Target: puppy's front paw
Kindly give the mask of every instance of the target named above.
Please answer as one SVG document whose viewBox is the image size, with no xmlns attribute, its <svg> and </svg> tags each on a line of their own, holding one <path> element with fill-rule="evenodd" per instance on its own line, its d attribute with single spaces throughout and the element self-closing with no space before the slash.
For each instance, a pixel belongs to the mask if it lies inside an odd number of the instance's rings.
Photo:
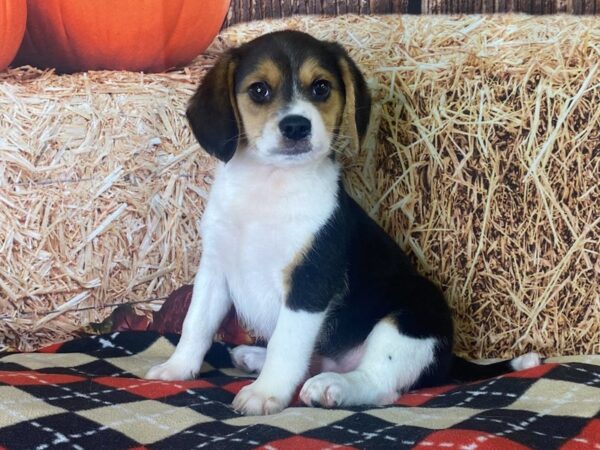
<svg viewBox="0 0 600 450">
<path fill-rule="evenodd" d="M 349 384 L 343 376 L 337 373 L 328 372 L 324 372 L 309 379 L 305 382 L 300 392 L 299 397 L 306 405 L 313 406 L 322 406 L 328 408 L 334 408 L 344 404 L 344 392 L 348 392 Z"/>
<path fill-rule="evenodd" d="M 146 373 L 144 378 L 168 381 L 189 380 L 195 378 L 199 371 L 201 364 L 193 363 L 189 361 L 173 360 L 171 359 L 161 364 L 153 367 Z"/>
<path fill-rule="evenodd" d="M 283 410 L 288 404 L 290 400 L 285 399 L 259 387 L 255 382 L 241 389 L 234 399 L 232 405 L 235 410 L 245 415 L 264 415 L 275 414 Z"/>
</svg>

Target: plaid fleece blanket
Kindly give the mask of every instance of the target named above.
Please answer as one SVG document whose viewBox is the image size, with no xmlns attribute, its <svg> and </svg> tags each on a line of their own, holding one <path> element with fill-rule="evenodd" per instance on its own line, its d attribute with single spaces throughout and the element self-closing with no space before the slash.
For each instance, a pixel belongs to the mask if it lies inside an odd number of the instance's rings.
<svg viewBox="0 0 600 450">
<path fill-rule="evenodd" d="M 488 380 L 462 385 L 453 385 L 407 393 L 391 406 L 329 410 L 304 407 L 297 402 L 280 414 L 264 417 L 244 417 L 232 410 L 230 403 L 240 388 L 252 379 L 232 368 L 227 346 L 216 342 L 207 356 L 200 379 L 186 382 L 164 382 L 139 379 L 149 367 L 168 358 L 178 337 L 147 332 L 120 332 L 81 339 L 49 347 L 37 353 L 0 355 L 0 449 L 215 449 L 396 449 L 407 448 L 430 449 L 600 449 L 600 357 L 559 358 L 539 367 Z"/>
</svg>

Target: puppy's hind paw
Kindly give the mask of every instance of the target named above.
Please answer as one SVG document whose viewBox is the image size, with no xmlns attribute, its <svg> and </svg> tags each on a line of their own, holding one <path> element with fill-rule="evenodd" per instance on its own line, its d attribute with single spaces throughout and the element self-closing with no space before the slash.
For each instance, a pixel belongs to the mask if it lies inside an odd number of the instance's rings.
<svg viewBox="0 0 600 450">
<path fill-rule="evenodd" d="M 262 347 L 254 346 L 241 345 L 230 351 L 232 361 L 235 367 L 248 373 L 259 372 L 262 370 L 266 357 L 266 348 Z"/>
<path fill-rule="evenodd" d="M 342 375 L 337 373 L 325 372 L 313 377 L 306 381 L 301 390 L 299 395 L 301 400 L 307 405 L 312 406 L 319 406 L 327 408 L 334 408 L 340 406 L 344 403 L 344 393 L 348 391 L 349 385 Z"/>
</svg>

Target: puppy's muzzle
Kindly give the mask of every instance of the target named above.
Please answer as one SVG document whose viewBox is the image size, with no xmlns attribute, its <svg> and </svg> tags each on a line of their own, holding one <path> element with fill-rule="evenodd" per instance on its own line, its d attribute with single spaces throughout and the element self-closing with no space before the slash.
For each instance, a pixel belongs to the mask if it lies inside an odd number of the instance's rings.
<svg viewBox="0 0 600 450">
<path fill-rule="evenodd" d="M 311 121 L 301 115 L 290 115 L 285 117 L 280 121 L 279 126 L 282 135 L 287 139 L 294 141 L 300 141 L 310 135 L 311 131 Z"/>
</svg>

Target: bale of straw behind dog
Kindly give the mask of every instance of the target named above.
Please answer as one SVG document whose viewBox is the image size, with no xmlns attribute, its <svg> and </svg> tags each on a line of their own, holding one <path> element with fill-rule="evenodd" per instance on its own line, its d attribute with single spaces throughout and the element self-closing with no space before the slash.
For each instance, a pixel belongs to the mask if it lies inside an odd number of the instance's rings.
<svg viewBox="0 0 600 450">
<path fill-rule="evenodd" d="M 215 163 L 196 147 L 184 117 L 185 106 L 197 83 L 220 51 L 268 31 L 291 27 L 344 43 L 369 78 L 376 100 L 371 134 L 363 150 L 341 154 L 348 188 L 413 257 L 420 270 L 442 286 L 455 312 L 458 350 L 476 357 L 509 356 L 534 348 L 546 354 L 600 353 L 599 250 L 600 96 L 600 34 L 594 20 L 562 16 L 533 19 L 525 16 L 459 17 L 342 16 L 328 19 L 302 18 L 245 24 L 226 30 L 207 53 L 185 70 L 151 75 L 121 72 L 99 72 L 61 76 L 29 69 L 15 69 L 0 75 L 0 333 L 2 345 L 28 350 L 70 336 L 80 325 L 105 318 L 116 304 L 133 301 L 140 312 L 156 309 L 170 291 L 192 280 L 201 253 L 198 225 Z"/>
</svg>

